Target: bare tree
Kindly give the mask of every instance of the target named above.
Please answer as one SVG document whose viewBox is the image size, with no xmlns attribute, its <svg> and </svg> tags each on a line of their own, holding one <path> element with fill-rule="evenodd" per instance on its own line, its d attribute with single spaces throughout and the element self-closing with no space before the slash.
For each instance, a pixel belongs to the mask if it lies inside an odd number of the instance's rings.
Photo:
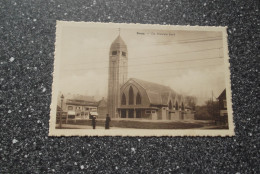
<svg viewBox="0 0 260 174">
<path fill-rule="evenodd" d="M 185 102 L 187 106 L 191 108 L 192 110 L 196 110 L 195 109 L 197 102 L 197 98 L 194 96 L 186 96 L 185 98 Z"/>
</svg>

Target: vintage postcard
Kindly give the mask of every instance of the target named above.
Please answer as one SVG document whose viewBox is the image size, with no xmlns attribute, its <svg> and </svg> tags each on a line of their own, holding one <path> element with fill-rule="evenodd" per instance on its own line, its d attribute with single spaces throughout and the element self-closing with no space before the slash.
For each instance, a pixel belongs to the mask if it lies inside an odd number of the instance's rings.
<svg viewBox="0 0 260 174">
<path fill-rule="evenodd" d="M 234 135 L 229 64 L 226 27 L 173 26 L 165 25 L 133 24 L 78 22 L 57 21 L 56 32 L 55 54 L 52 93 L 49 134 L 51 136 L 230 136 Z"/>
</svg>

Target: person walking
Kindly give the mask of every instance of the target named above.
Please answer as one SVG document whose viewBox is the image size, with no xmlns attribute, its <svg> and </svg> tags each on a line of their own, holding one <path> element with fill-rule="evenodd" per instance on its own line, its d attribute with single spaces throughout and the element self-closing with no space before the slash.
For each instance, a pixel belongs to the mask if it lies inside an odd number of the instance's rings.
<svg viewBox="0 0 260 174">
<path fill-rule="evenodd" d="M 93 115 L 92 118 L 92 124 L 94 130 L 96 127 L 96 116 Z"/>
<path fill-rule="evenodd" d="M 109 114 L 107 114 L 105 124 L 105 129 L 109 129 L 110 128 L 110 124 L 109 126 L 111 120 L 109 116 Z"/>
</svg>

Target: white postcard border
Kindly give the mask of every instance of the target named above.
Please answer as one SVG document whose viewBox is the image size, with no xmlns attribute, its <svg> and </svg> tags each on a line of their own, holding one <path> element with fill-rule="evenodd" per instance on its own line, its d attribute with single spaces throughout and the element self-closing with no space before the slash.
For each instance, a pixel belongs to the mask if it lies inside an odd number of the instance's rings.
<svg viewBox="0 0 260 174">
<path fill-rule="evenodd" d="M 52 89 L 52 98 L 50 108 L 49 132 L 49 136 L 136 136 L 140 137 L 147 136 L 192 136 L 234 136 L 235 134 L 234 130 L 235 128 L 233 120 L 232 99 L 231 92 L 230 69 L 229 58 L 228 54 L 227 27 L 196 26 L 176 26 L 168 25 L 146 24 L 137 24 L 115 23 L 101 23 L 89 22 L 57 21 L 56 28 L 56 38 L 55 47 L 53 80 Z M 59 78 L 61 55 L 62 32 L 63 27 L 68 26 L 72 26 L 74 27 L 77 26 L 88 25 L 88 27 L 93 27 L 98 25 L 104 27 L 112 28 L 117 27 L 117 28 L 125 26 L 129 28 L 133 28 L 152 29 L 175 30 L 202 31 L 221 31 L 223 34 L 223 41 L 225 72 L 226 91 L 227 99 L 228 120 L 228 124 L 229 129 L 204 129 L 206 130 L 198 129 L 129 129 L 125 128 L 119 129 L 111 129 L 107 130 L 103 129 L 55 129 L 56 123 L 56 114 L 57 100 L 59 85 L 57 82 Z"/>
</svg>

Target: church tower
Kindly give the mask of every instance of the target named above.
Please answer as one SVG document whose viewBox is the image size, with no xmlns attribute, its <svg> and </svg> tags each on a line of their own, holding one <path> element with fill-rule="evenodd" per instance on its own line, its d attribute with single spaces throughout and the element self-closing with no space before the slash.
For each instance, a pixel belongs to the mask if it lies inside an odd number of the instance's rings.
<svg viewBox="0 0 260 174">
<path fill-rule="evenodd" d="M 128 57 L 127 46 L 126 46 L 119 33 L 119 36 L 115 39 L 111 45 L 109 55 L 109 68 L 108 91 L 108 112 L 111 118 L 118 118 L 119 116 L 117 109 L 119 107 L 120 97 L 120 88 L 128 79 L 127 80 L 128 70 Z"/>
</svg>

